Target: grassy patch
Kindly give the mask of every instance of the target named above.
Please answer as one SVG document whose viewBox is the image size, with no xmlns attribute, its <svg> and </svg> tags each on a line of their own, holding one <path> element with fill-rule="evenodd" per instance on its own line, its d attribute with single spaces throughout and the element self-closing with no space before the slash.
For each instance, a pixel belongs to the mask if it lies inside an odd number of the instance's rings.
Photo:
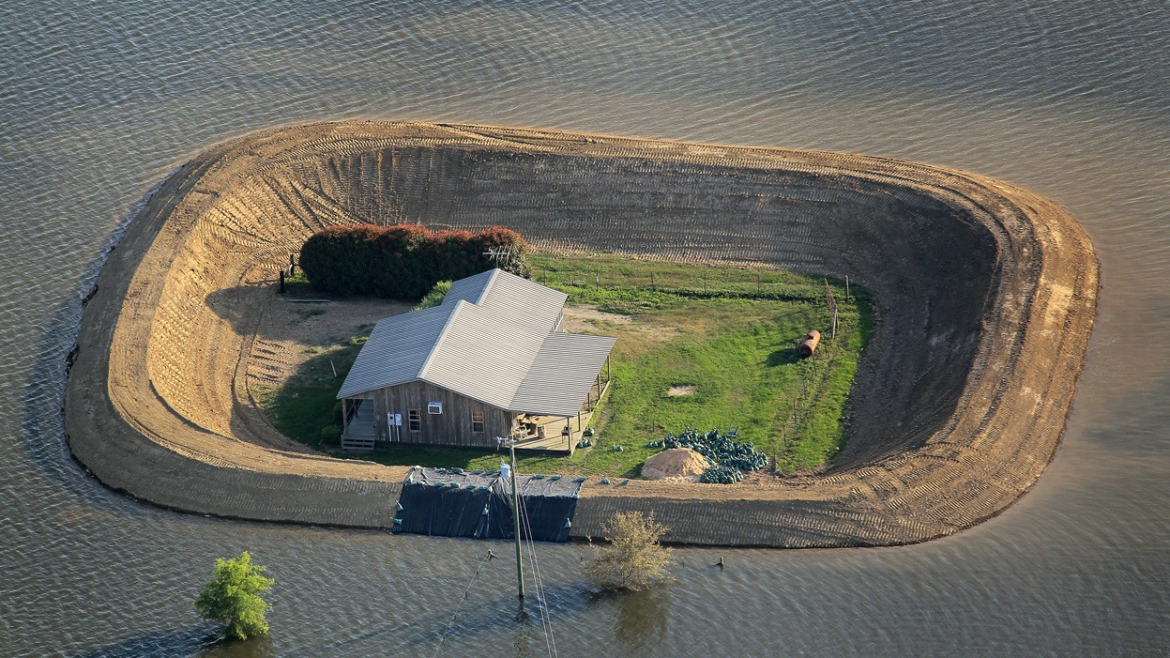
<svg viewBox="0 0 1170 658">
<path fill-rule="evenodd" d="M 292 276 L 285 276 L 285 296 L 290 299 L 303 299 L 307 300 L 318 299 L 335 299 L 334 295 L 322 292 L 312 287 L 303 271 L 299 267 Z"/>
<path fill-rule="evenodd" d="M 576 469 L 584 473 L 636 474 L 638 465 L 657 450 L 644 445 L 689 425 L 701 429 L 736 427 L 741 440 L 751 441 L 777 460 L 777 469 L 788 472 L 815 469 L 839 451 L 847 434 L 843 416 L 860 353 L 873 330 L 865 292 L 852 288 L 847 302 L 844 287 L 830 281 L 838 307 L 839 325 L 836 339 L 832 338 L 830 315 L 825 300 L 824 279 L 768 268 L 707 267 L 598 255 L 569 258 L 540 256 L 533 258 L 537 281 L 568 293 L 570 305 L 592 305 L 605 312 L 627 315 L 633 322 L 597 327 L 596 332 L 619 337 L 614 353 L 614 381 L 610 396 L 593 423 L 599 431 L 597 446 L 586 456 L 576 455 L 567 461 L 580 461 Z M 809 359 L 798 359 L 793 348 L 808 329 L 818 328 L 825 337 L 816 353 Z M 669 395 L 672 387 L 695 387 L 691 395 Z M 612 445 L 623 445 L 623 452 L 612 452 Z"/>
<path fill-rule="evenodd" d="M 320 447 L 321 431 L 324 426 L 339 423 L 334 414 L 337 393 L 366 339 L 365 335 L 351 337 L 341 344 L 323 349 L 311 348 L 317 355 L 304 362 L 293 377 L 280 387 L 255 387 L 251 392 L 273 425 L 285 436 L 314 447 Z M 332 374 L 335 367 L 337 371 L 337 378 Z"/>
<path fill-rule="evenodd" d="M 613 381 L 610 392 L 592 420 L 598 434 L 595 447 L 567 457 L 521 456 L 519 467 L 523 472 L 626 476 L 638 476 L 643 461 L 658 450 L 645 445 L 683 427 L 737 429 L 740 440 L 751 441 L 775 459 L 778 471 L 792 472 L 817 468 L 838 452 L 847 434 L 843 416 L 859 356 L 873 329 L 865 292 L 855 289 L 847 302 L 844 287 L 830 281 L 840 311 L 837 338 L 833 339 L 823 279 L 769 268 L 710 267 L 634 259 L 610 255 L 554 256 L 534 255 L 535 280 L 569 294 L 569 306 L 591 307 L 602 313 L 588 319 L 588 332 L 618 337 L 613 354 Z M 260 397 L 278 429 L 293 438 L 317 446 L 322 425 L 333 423 L 334 398 L 365 337 L 357 336 L 309 360 L 287 385 Z M 479 450 L 396 447 L 361 457 L 389 464 L 451 466 L 473 469 L 497 469 L 501 453 Z M 812 358 L 797 359 L 794 348 L 806 331 L 816 328 L 825 336 Z M 328 361 L 332 358 L 340 376 L 334 381 Z M 686 395 L 670 395 L 671 389 L 687 391 Z"/>
</svg>

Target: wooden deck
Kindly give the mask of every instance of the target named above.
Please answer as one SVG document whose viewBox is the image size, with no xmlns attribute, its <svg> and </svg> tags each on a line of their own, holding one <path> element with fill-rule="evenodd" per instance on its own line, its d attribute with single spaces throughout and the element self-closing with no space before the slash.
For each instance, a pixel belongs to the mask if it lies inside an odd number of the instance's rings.
<svg viewBox="0 0 1170 658">
<path fill-rule="evenodd" d="M 530 434 L 526 437 L 516 440 L 516 450 L 551 452 L 562 454 L 571 454 L 580 438 L 582 429 L 587 426 L 593 413 L 582 413 L 580 417 L 580 427 L 577 417 L 571 417 L 569 421 L 570 433 L 567 439 L 563 433 L 566 418 L 559 416 L 529 416 L 527 421 L 544 430 L 544 438 L 540 438 L 539 431 Z"/>
</svg>

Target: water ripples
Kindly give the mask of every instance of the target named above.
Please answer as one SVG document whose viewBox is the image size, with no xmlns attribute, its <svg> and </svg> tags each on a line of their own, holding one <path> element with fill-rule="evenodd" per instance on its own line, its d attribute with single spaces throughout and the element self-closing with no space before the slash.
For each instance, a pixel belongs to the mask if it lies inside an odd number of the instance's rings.
<svg viewBox="0 0 1170 658">
<path fill-rule="evenodd" d="M 154 509 L 102 488 L 67 456 L 59 415 L 64 361 L 79 319 L 78 303 L 121 220 L 165 173 L 206 144 L 258 128 L 313 120 L 375 116 L 530 125 L 714 142 L 835 149 L 907 157 L 970 169 L 1034 188 L 1067 206 L 1093 236 L 1104 266 L 1104 304 L 1064 449 L 1036 490 L 1001 517 L 950 539 L 899 549 L 797 552 L 681 550 L 674 585 L 633 597 L 597 596 L 579 576 L 585 546 L 547 546 L 541 553 L 562 655 L 1040 655 L 1149 655 L 1170 645 L 1162 626 L 1168 609 L 1166 442 L 1169 348 L 1161 334 L 1170 317 L 1170 295 L 1156 286 L 1170 250 L 1163 199 L 1170 184 L 1170 19 L 1159 3 L 1006 3 L 679 2 L 305 2 L 255 5 L 132 1 L 31 5 L 19 1 L 0 5 L 0 210 L 8 232 L 1 244 L 0 449 L 0 645 L 9 653 L 117 657 L 145 655 L 383 655 L 431 651 L 487 544 L 213 520 Z M 211 645 L 189 602 L 215 559 L 249 548 L 276 578 L 273 639 L 243 649 Z M 508 560 L 493 560 L 444 646 L 452 652 L 544 653 L 538 627 L 515 620 Z"/>
</svg>

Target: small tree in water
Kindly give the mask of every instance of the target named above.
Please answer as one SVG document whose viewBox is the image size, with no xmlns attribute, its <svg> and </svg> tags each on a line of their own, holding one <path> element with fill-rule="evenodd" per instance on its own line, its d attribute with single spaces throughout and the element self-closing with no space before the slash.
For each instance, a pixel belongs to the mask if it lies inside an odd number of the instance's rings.
<svg viewBox="0 0 1170 658">
<path fill-rule="evenodd" d="M 640 512 L 619 512 L 613 516 L 603 529 L 610 545 L 601 549 L 589 566 L 587 573 L 596 584 L 604 589 L 642 590 L 654 584 L 668 579 L 668 568 L 673 562 L 671 549 L 661 546 L 658 540 L 667 528 L 654 521 L 653 514 L 644 517 Z"/>
<path fill-rule="evenodd" d="M 272 587 L 274 580 L 261 575 L 265 567 L 252 564 L 250 554 L 245 550 L 238 558 L 217 560 L 214 576 L 204 587 L 194 604 L 204 619 L 224 624 L 226 636 L 243 640 L 252 635 L 267 633 L 269 628 L 265 618 L 265 613 L 269 606 L 259 595 Z"/>
</svg>

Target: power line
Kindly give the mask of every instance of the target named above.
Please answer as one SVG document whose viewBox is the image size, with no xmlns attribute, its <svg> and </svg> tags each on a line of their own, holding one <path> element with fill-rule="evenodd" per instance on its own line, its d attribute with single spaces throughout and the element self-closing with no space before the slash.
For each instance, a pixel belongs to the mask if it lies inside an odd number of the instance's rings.
<svg viewBox="0 0 1170 658">
<path fill-rule="evenodd" d="M 484 555 L 478 566 L 475 567 L 475 574 L 467 584 L 467 588 L 463 590 L 463 597 L 459 599 L 459 604 L 455 604 L 455 610 L 452 615 L 446 629 L 443 629 L 442 635 L 439 639 L 439 644 L 435 646 L 435 652 L 431 654 L 431 658 L 439 655 L 439 650 L 442 649 L 442 643 L 447 641 L 447 635 L 455 626 L 455 622 L 459 620 L 459 611 L 467 600 L 467 595 L 469 595 L 475 582 L 480 580 L 480 572 L 483 568 L 483 563 L 488 561 L 491 554 L 489 550 L 488 555 Z"/>
<path fill-rule="evenodd" d="M 555 658 L 557 652 L 552 629 L 551 615 L 548 608 L 543 581 L 540 571 L 528 514 L 526 507 L 522 511 L 522 516 L 529 539 L 529 550 L 533 571 L 542 625 L 542 629 L 545 634 L 546 646 L 549 652 L 550 658 Z"/>
<path fill-rule="evenodd" d="M 539 569 L 539 564 L 532 536 L 529 517 L 526 508 L 522 511 L 525 527 L 529 537 L 529 549 L 534 575 L 534 580 L 536 581 L 538 602 L 540 606 L 542 626 L 546 636 L 546 643 L 550 657 L 556 655 L 555 639 L 552 632 L 551 615 L 549 611 L 543 585 L 543 579 Z"/>
</svg>

